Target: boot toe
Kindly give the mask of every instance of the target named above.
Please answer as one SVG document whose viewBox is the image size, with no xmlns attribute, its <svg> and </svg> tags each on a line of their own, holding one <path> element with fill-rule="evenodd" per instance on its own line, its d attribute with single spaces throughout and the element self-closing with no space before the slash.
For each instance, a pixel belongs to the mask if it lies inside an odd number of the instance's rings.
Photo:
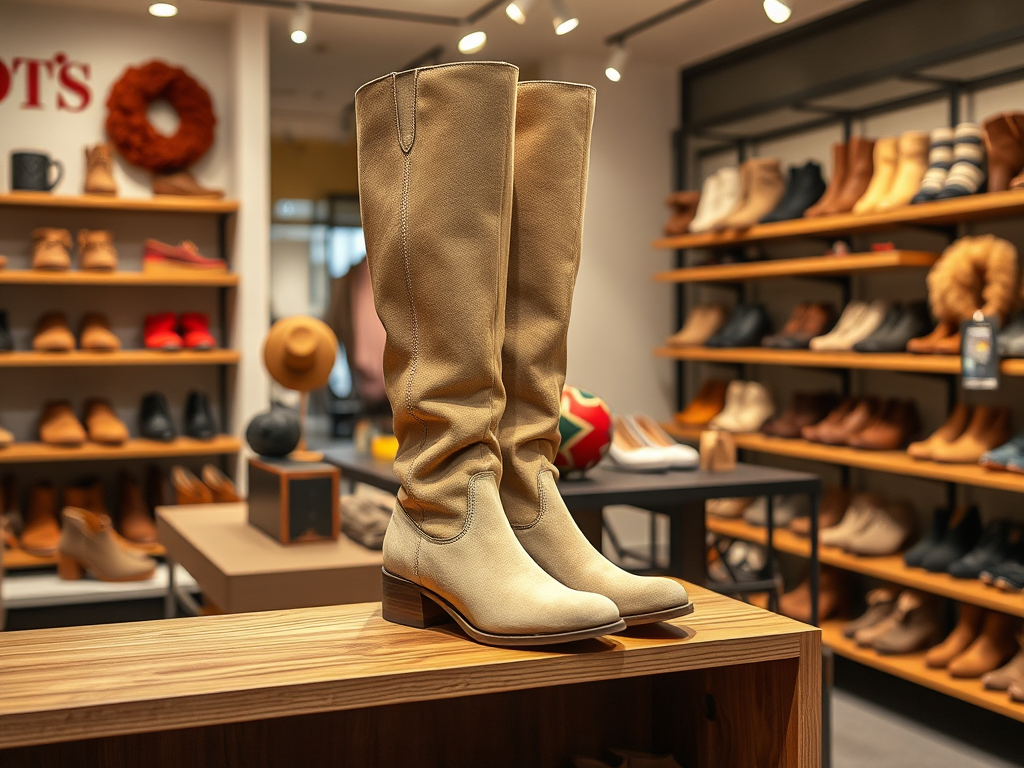
<svg viewBox="0 0 1024 768">
<path fill-rule="evenodd" d="M 619 613 L 624 619 L 667 611 L 689 605 L 688 593 L 682 584 L 670 578 L 633 576 L 625 589 L 610 591 L 609 596 L 617 603 Z"/>
</svg>

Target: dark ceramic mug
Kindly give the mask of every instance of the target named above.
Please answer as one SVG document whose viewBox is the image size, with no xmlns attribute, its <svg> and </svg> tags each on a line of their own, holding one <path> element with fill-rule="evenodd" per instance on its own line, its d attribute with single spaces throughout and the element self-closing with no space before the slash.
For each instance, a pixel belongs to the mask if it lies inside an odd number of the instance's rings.
<svg viewBox="0 0 1024 768">
<path fill-rule="evenodd" d="M 11 190 L 34 191 L 50 191 L 62 180 L 64 171 L 62 163 L 56 160 L 52 160 L 48 155 L 34 152 L 11 152 Z M 51 166 L 55 166 L 57 170 L 56 179 L 51 183 L 49 179 Z"/>
</svg>

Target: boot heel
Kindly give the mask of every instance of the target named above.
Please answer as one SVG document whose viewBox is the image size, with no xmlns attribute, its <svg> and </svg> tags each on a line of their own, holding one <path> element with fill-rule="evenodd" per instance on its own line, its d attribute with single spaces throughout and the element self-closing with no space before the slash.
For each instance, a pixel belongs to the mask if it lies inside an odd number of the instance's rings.
<svg viewBox="0 0 1024 768">
<path fill-rule="evenodd" d="M 395 623 L 416 628 L 424 628 L 452 621 L 446 612 L 432 600 L 424 595 L 417 585 L 382 571 L 382 615 L 385 620 Z"/>
<path fill-rule="evenodd" d="M 84 570 L 79 562 L 75 558 L 60 552 L 58 559 L 58 575 L 60 579 L 67 580 L 79 580 L 85 577 Z"/>
</svg>

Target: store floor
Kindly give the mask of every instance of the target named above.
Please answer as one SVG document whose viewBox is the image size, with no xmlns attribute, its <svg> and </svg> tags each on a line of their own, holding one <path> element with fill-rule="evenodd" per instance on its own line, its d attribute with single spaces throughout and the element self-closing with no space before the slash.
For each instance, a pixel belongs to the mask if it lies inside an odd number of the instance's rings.
<svg viewBox="0 0 1024 768">
<path fill-rule="evenodd" d="M 971 768 L 1011 768 L 1024 765 L 1024 724 L 848 661 L 836 658 L 833 698 L 833 768 Z"/>
</svg>

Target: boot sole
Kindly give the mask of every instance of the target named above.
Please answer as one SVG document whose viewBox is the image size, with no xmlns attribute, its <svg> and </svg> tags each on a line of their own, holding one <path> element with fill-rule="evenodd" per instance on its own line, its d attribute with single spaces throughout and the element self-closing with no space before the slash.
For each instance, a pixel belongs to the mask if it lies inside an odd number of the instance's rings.
<svg viewBox="0 0 1024 768">
<path fill-rule="evenodd" d="M 475 627 L 452 605 L 442 597 L 419 585 L 390 573 L 382 568 L 383 593 L 382 606 L 382 615 L 385 620 L 398 624 L 421 629 L 454 621 L 474 641 L 486 645 L 508 647 L 552 645 L 599 637 L 618 632 L 626 628 L 627 624 L 622 620 L 602 626 L 569 632 L 525 635 L 505 635 L 486 632 Z"/>
<path fill-rule="evenodd" d="M 684 605 L 659 611 L 647 613 L 629 615 L 621 617 L 627 627 L 635 626 L 666 621 L 676 618 L 692 614 L 695 608 L 693 603 L 688 603 Z"/>
</svg>

